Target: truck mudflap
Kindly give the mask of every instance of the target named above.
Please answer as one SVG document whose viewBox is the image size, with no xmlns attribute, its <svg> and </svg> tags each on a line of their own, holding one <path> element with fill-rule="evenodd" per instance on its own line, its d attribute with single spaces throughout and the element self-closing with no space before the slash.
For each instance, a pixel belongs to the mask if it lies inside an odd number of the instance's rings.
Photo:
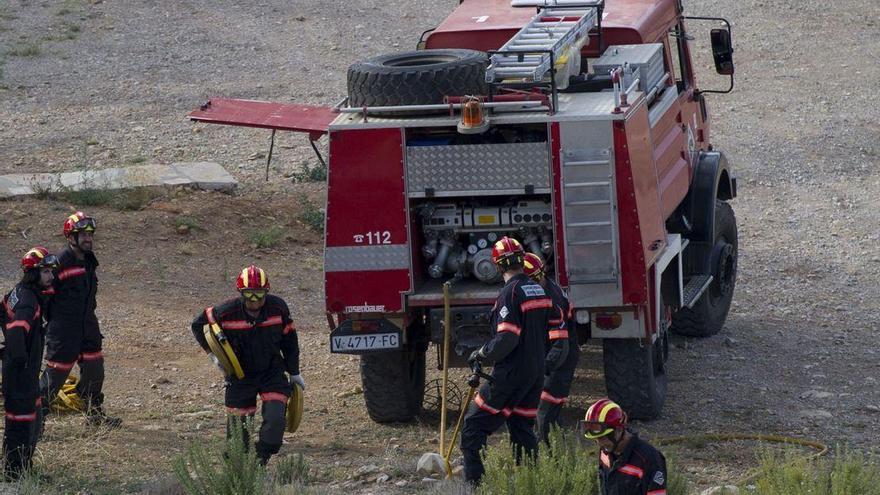
<svg viewBox="0 0 880 495">
<path fill-rule="evenodd" d="M 330 107 L 298 104 L 286 104 L 254 100 L 213 98 L 198 109 L 191 112 L 188 116 L 191 120 L 209 123 L 282 130 L 307 133 L 313 141 L 327 132 L 331 123 L 338 115 Z"/>
<path fill-rule="evenodd" d="M 399 350 L 403 349 L 403 338 L 401 329 L 385 318 L 378 319 L 354 320 L 346 320 L 330 333 L 330 349 L 332 353 L 351 354 L 363 354 Z"/>
</svg>

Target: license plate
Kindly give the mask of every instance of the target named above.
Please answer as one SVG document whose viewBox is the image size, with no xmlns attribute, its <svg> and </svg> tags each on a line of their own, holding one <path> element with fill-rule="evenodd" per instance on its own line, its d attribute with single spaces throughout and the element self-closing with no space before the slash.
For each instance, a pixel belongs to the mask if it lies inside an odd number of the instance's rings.
<svg viewBox="0 0 880 495">
<path fill-rule="evenodd" d="M 331 336 L 331 352 L 339 353 L 393 349 L 400 349 L 400 333 L 379 333 L 377 334 L 351 335 Z"/>
</svg>

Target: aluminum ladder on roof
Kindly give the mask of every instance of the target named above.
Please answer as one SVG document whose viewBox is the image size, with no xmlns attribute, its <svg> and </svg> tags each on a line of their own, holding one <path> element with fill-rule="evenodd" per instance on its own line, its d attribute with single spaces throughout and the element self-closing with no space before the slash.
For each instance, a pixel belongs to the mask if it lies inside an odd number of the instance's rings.
<svg viewBox="0 0 880 495">
<path fill-rule="evenodd" d="M 604 4 L 604 0 L 582 0 L 565 2 L 564 6 L 549 2 L 538 2 L 537 4 L 552 5 L 540 7 L 537 14 L 515 35 L 496 52 L 490 54 L 490 64 L 486 71 L 486 82 L 493 83 L 506 79 L 524 79 L 530 82 L 538 82 L 543 80 L 553 63 L 560 61 L 572 47 L 576 47 L 587 40 L 589 31 L 598 25 L 600 10 Z M 529 5 L 537 5 L 532 1 Z"/>
</svg>

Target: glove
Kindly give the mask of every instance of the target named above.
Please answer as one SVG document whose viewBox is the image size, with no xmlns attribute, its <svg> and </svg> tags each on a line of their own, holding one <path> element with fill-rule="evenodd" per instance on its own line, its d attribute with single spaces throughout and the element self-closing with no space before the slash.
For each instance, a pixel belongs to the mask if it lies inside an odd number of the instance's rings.
<svg viewBox="0 0 880 495">
<path fill-rule="evenodd" d="M 290 375 L 289 377 L 289 381 L 291 385 L 292 386 L 296 384 L 298 384 L 302 389 L 305 392 L 306 388 L 304 381 L 300 373 L 295 375 Z"/>
<path fill-rule="evenodd" d="M 468 364 L 471 368 L 475 362 L 480 363 L 486 358 L 482 351 L 482 348 L 479 348 L 471 353 L 468 359 Z"/>
<path fill-rule="evenodd" d="M 221 364 L 219 360 L 216 356 L 216 355 L 212 353 L 208 353 L 209 358 L 218 369 L 225 375 L 227 374 L 226 370 L 225 369 Z"/>
</svg>

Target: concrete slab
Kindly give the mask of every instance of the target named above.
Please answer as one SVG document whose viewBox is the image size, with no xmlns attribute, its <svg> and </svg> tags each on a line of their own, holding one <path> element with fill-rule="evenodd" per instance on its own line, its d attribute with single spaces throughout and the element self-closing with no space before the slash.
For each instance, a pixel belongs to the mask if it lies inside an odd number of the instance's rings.
<svg viewBox="0 0 880 495">
<path fill-rule="evenodd" d="M 103 190 L 111 190 L 147 187 L 188 185 L 200 189 L 232 192 L 237 186 L 237 180 L 219 164 L 212 162 L 179 162 L 168 165 L 146 165 L 89 171 L 54 174 L 11 174 L 0 176 L 0 199 L 50 192 L 62 192 L 66 190 L 98 189 Z"/>
</svg>

